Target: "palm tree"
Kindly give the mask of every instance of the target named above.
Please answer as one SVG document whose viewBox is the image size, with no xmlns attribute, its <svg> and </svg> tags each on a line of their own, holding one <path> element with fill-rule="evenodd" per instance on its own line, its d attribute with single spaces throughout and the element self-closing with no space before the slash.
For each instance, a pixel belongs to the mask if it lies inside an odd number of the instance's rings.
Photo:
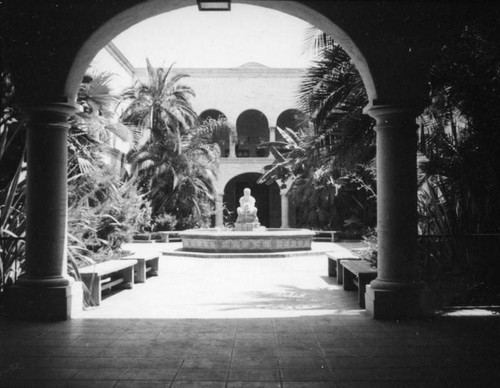
<svg viewBox="0 0 500 388">
<path fill-rule="evenodd" d="M 104 165 L 101 160 L 101 153 L 112 152 L 111 139 L 111 133 L 126 142 L 132 139 L 132 132 L 130 128 L 119 122 L 116 113 L 116 108 L 121 100 L 120 96 L 114 95 L 111 91 L 112 74 L 105 72 L 90 72 L 84 77 L 77 95 L 77 102 L 83 109 L 74 116 L 69 133 L 68 141 L 69 149 L 68 176 L 72 178 L 89 173 L 97 173 L 103 169 Z"/>
<path fill-rule="evenodd" d="M 299 105 L 302 111 L 308 112 L 313 119 L 314 126 L 317 134 L 323 141 L 317 144 L 327 150 L 330 155 L 335 158 L 335 165 L 340 169 L 353 169 L 359 164 L 368 163 L 375 156 L 374 137 L 372 120 L 361 112 L 368 102 L 362 79 L 354 65 L 344 50 L 329 37 L 315 28 L 311 28 L 308 32 L 306 44 L 316 52 L 317 58 L 313 65 L 308 69 L 300 87 L 299 96 Z"/>
<path fill-rule="evenodd" d="M 148 79 L 143 82 L 139 81 L 132 87 L 125 90 L 122 97 L 130 103 L 122 115 L 122 122 L 127 125 L 131 125 L 137 127 L 135 142 L 136 146 L 140 146 L 150 141 L 160 141 L 171 142 L 175 140 L 176 151 L 179 152 L 181 137 L 187 130 L 197 123 L 197 116 L 188 100 L 195 95 L 194 91 L 188 86 L 178 83 L 188 75 L 184 74 L 171 74 L 173 64 L 168 69 L 160 68 L 154 68 L 147 58 L 147 67 Z M 170 134 L 176 135 L 173 139 Z"/>
<path fill-rule="evenodd" d="M 178 82 L 187 76 L 183 74 L 172 75 L 172 66 L 167 69 L 154 69 L 147 60 L 148 78 L 147 82 L 139 82 L 132 88 L 125 91 L 124 98 L 131 101 L 122 116 L 123 122 L 136 127 L 135 145 L 127 157 L 132 165 L 131 179 L 136 179 L 142 191 L 147 194 L 152 203 L 154 217 L 160 217 L 166 214 L 174 214 L 181 220 L 192 219 L 194 223 L 207 218 L 215 193 L 214 183 L 217 164 L 220 153 L 219 147 L 211 141 L 214 131 L 218 128 L 198 124 L 196 115 L 189 100 L 194 94 L 194 90 Z"/>
<path fill-rule="evenodd" d="M 500 160 L 497 155 L 500 144 L 500 116 L 498 108 L 500 101 L 499 45 L 497 39 L 500 29 L 496 22 L 476 24 L 472 19 L 459 39 L 444 46 L 429 75 L 432 102 L 420 118 L 420 140 L 418 208 L 420 233 L 429 236 L 421 238 L 426 263 L 437 269 L 430 274 L 435 278 L 453 280 L 457 294 L 474 291 L 473 299 L 478 297 L 477 290 L 482 290 L 483 303 L 498 303 L 500 292 L 495 279 L 500 272 L 498 260 L 490 253 L 497 250 L 500 243 L 495 235 L 500 232 Z M 471 303 L 470 293 L 461 303 Z"/>
<path fill-rule="evenodd" d="M 375 219 L 374 215 L 373 180 L 370 176 L 371 167 L 363 167 L 373 160 L 375 153 L 373 124 L 370 119 L 363 114 L 362 110 L 368 101 L 361 78 L 347 54 L 330 38 L 320 31 L 313 28 L 308 31 L 306 42 L 308 48 L 313 48 L 317 55 L 316 61 L 307 71 L 299 90 L 299 108 L 313 118 L 314 127 L 312 131 L 304 129 L 295 136 L 292 131 L 278 129 L 286 141 L 268 144 L 277 161 L 260 180 L 271 182 L 277 179 L 292 178 L 294 182 L 290 194 L 292 201 L 302 209 L 307 209 L 303 222 L 308 226 L 335 228 L 342 227 L 344 219 L 357 215 L 366 224 L 373 226 Z M 349 212 L 341 209 L 341 203 L 349 208 Z M 364 177 L 370 177 L 369 181 L 363 181 Z"/>
</svg>

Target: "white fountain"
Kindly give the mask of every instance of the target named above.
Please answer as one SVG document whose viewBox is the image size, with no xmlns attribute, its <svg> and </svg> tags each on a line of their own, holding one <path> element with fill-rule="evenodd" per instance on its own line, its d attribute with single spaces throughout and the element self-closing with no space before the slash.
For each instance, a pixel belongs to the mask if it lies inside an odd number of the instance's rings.
<svg viewBox="0 0 500 388">
<path fill-rule="evenodd" d="M 238 216 L 234 230 L 212 228 L 208 229 L 191 229 L 179 233 L 183 246 L 183 251 L 219 253 L 251 253 L 301 251 L 311 250 L 311 244 L 314 233 L 310 230 L 289 228 L 272 229 L 261 226 L 257 216 L 258 210 L 255 206 L 255 198 L 251 196 L 250 188 L 244 188 L 244 194 L 240 199 L 240 205 L 237 209 Z"/>
</svg>

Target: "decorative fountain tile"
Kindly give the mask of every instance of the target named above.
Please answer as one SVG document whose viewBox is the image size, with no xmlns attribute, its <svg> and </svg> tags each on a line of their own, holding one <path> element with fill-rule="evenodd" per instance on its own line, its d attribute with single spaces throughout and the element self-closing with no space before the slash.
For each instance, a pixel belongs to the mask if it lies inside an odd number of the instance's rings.
<svg viewBox="0 0 500 388">
<path fill-rule="evenodd" d="M 182 240 L 183 251 L 220 253 L 231 252 L 239 252 L 243 253 L 252 252 L 264 252 L 301 251 L 310 250 L 312 239 L 314 232 L 304 229 L 269 229 L 254 231 L 237 231 L 214 229 L 193 229 L 178 233 Z"/>
</svg>

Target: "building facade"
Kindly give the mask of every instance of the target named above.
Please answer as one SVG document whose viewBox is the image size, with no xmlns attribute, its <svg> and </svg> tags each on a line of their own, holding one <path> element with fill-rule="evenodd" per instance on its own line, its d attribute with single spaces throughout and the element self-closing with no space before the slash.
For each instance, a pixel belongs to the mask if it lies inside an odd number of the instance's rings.
<svg viewBox="0 0 500 388">
<path fill-rule="evenodd" d="M 479 4 L 473 1 L 451 2 L 333 1 L 319 1 L 233 0 L 233 2 L 254 5 L 277 10 L 302 19 L 333 37 L 349 55 L 359 72 L 367 92 L 368 103 L 364 111 L 376 120 L 378 269 L 376 278 L 366 289 L 366 309 L 376 319 L 398 319 L 424 315 L 428 309 L 426 287 L 417 280 L 415 266 L 417 260 L 416 161 L 416 118 L 429 102 L 428 74 L 433 62 L 445 43 L 451 39 L 459 39 L 463 27 L 471 17 L 488 17 L 499 9 L 491 3 Z M 27 187 L 26 272 L 11 289 L 9 297 L 15 309 L 9 313 L 15 317 L 40 320 L 69 319 L 72 302 L 73 283 L 67 274 L 67 141 L 68 121 L 76 111 L 75 100 L 82 78 L 95 55 L 121 32 L 150 17 L 192 5 L 180 0 L 162 0 L 105 2 L 100 0 L 48 2 L 35 1 L 5 2 L 2 14 L 2 28 L 9 36 L 1 42 L 14 76 L 18 102 L 29 116 L 27 143 L 28 164 Z"/>
<path fill-rule="evenodd" d="M 251 62 L 235 68 L 172 68 L 172 73 L 188 75 L 180 81 L 193 89 L 196 94 L 190 102 L 202 121 L 208 118 L 217 119 L 223 116 L 236 131 L 237 138 L 227 138 L 221 145 L 221 157 L 217 173 L 216 189 L 217 193 L 214 226 L 222 227 L 235 221 L 235 213 L 238 201 L 245 187 L 249 187 L 257 201 L 259 219 L 262 225 L 275 228 L 294 226 L 296 208 L 290 208 L 287 196 L 289 187 L 284 185 L 280 187 L 276 183 L 269 185 L 257 184 L 257 180 L 264 171 L 264 167 L 272 163 L 273 159 L 266 148 L 258 148 L 261 143 L 275 140 L 280 137 L 277 127 L 297 129 L 303 115 L 297 108 L 297 95 L 305 70 L 298 68 L 271 68 L 259 63 Z M 96 68 L 104 68 L 116 75 L 115 85 L 117 89 L 132 85 L 137 80 L 146 81 L 148 76 L 146 68 L 134 68 L 120 50 L 111 42 L 96 57 L 92 66 Z M 120 145 L 120 151 L 126 151 L 126 146 Z"/>
</svg>

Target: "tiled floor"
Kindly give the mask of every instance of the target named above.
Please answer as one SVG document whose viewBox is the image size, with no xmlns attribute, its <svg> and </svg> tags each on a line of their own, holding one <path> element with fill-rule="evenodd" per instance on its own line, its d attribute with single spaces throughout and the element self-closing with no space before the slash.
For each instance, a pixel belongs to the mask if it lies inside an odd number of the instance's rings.
<svg viewBox="0 0 500 388">
<path fill-rule="evenodd" d="M 356 294 L 343 292 L 326 274 L 327 265 L 325 257 L 245 260 L 190 260 L 168 257 L 161 260 L 160 276 L 108 297 L 98 309 L 82 313 L 80 317 L 67 322 L 51 323 L 0 322 L 0 387 L 329 387 L 500 387 L 500 318 L 493 316 L 442 316 L 429 320 L 402 322 L 374 321 L 356 306 Z"/>
</svg>

